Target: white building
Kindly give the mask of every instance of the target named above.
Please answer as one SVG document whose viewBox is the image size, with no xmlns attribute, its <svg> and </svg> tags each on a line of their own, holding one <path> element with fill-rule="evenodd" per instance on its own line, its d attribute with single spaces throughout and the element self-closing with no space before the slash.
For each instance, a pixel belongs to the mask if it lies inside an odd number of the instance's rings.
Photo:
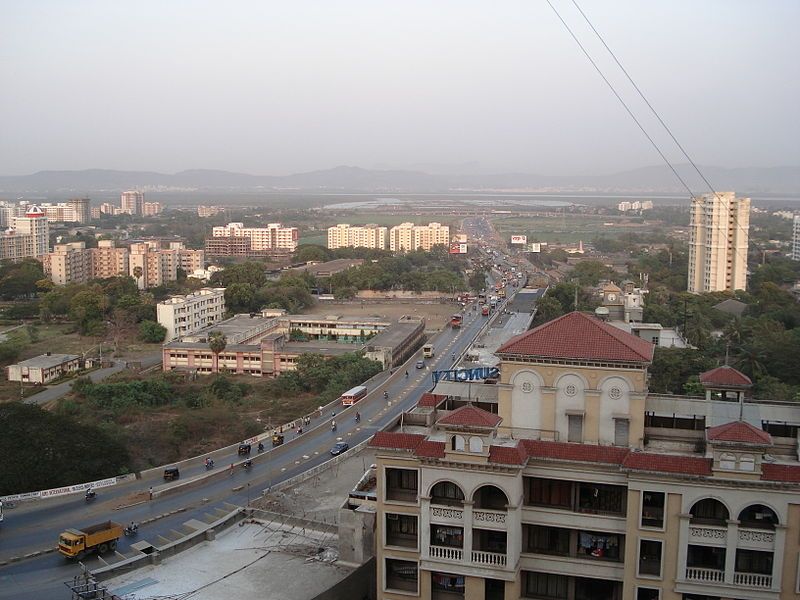
<svg viewBox="0 0 800 600">
<path fill-rule="evenodd" d="M 333 249 L 345 247 L 362 247 L 380 249 L 385 249 L 387 244 L 388 228 L 384 226 L 379 226 L 376 224 L 369 224 L 362 226 L 352 226 L 349 224 L 339 224 L 328 228 L 327 234 L 328 248 Z"/>
<path fill-rule="evenodd" d="M 21 383 L 46 384 L 61 377 L 66 374 L 80 370 L 80 357 L 76 355 L 60 354 L 53 354 L 47 353 L 9 366 L 7 370 L 7 377 L 9 381 L 20 381 Z"/>
<path fill-rule="evenodd" d="M 39 258 L 47 254 L 49 247 L 49 223 L 43 210 L 37 206 L 30 206 L 24 216 L 12 216 L 12 228 L 0 234 L 0 260 L 19 260 L 30 257 Z"/>
<path fill-rule="evenodd" d="M 217 226 L 212 229 L 212 237 L 246 237 L 250 239 L 251 250 L 279 250 L 292 252 L 298 247 L 299 231 L 297 227 L 285 227 L 278 223 L 271 223 L 264 227 L 258 227 L 246 228 L 242 222 L 231 222 L 224 226 Z"/>
<path fill-rule="evenodd" d="M 433 221 L 427 225 L 414 225 L 410 221 L 391 228 L 389 234 L 390 250 L 397 252 L 420 250 L 430 251 L 434 245 L 448 245 L 450 241 L 450 234 L 449 227 Z"/>
<path fill-rule="evenodd" d="M 800 262 L 800 215 L 795 215 L 793 221 L 793 232 L 792 255 L 792 259 Z"/>
<path fill-rule="evenodd" d="M 190 295 L 173 297 L 157 304 L 157 318 L 159 323 L 167 329 L 166 342 L 187 335 L 193 334 L 203 328 L 221 322 L 224 316 L 225 310 L 224 288 L 204 288 Z"/>
<path fill-rule="evenodd" d="M 126 191 L 121 193 L 121 212 L 133 215 L 142 215 L 144 208 L 144 192 L 136 191 Z"/>
<path fill-rule="evenodd" d="M 749 226 L 750 198 L 736 198 L 734 191 L 693 197 L 690 215 L 689 259 L 687 291 L 696 294 L 719 291 L 732 291 L 746 288 L 747 261 Z"/>
</svg>

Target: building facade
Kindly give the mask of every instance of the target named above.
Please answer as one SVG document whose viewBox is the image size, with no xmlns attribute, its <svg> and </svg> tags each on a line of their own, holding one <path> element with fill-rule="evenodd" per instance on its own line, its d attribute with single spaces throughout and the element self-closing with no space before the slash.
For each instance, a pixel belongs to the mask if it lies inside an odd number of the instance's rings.
<svg viewBox="0 0 800 600">
<path fill-rule="evenodd" d="M 340 224 L 328 228 L 327 233 L 327 245 L 329 249 L 335 249 L 345 247 L 362 247 L 378 249 L 386 249 L 388 236 L 388 228 L 373 224 L 369 224 L 362 226 L 352 226 L 348 224 Z"/>
<path fill-rule="evenodd" d="M 39 206 L 28 206 L 24 216 L 12 216 L 11 228 L 0 234 L 0 260 L 11 260 L 16 261 L 26 258 L 41 258 L 49 252 L 49 224 L 45 213 Z"/>
<path fill-rule="evenodd" d="M 114 240 L 98 240 L 98 247 L 89 250 L 91 260 L 92 278 L 102 279 L 124 275 L 128 275 L 129 271 L 129 251 L 127 247 L 116 247 Z"/>
<path fill-rule="evenodd" d="M 161 203 L 157 202 L 143 202 L 142 207 L 142 216 L 157 216 L 163 212 L 163 207 Z"/>
<path fill-rule="evenodd" d="M 139 289 L 146 289 L 158 286 L 168 281 L 176 281 L 179 259 L 176 251 L 162 250 L 158 241 L 150 240 L 131 244 L 129 252 L 129 270 L 128 274 L 136 280 Z"/>
<path fill-rule="evenodd" d="M 136 191 L 126 191 L 121 193 L 120 204 L 120 212 L 135 215 L 142 215 L 144 208 L 144 192 Z"/>
<path fill-rule="evenodd" d="M 692 199 L 690 222 L 688 279 L 687 291 L 696 294 L 719 291 L 732 291 L 746 288 L 747 262 L 749 227 L 750 198 L 736 198 L 734 191 L 714 194 L 706 194 Z"/>
<path fill-rule="evenodd" d="M 392 227 L 389 231 L 389 248 L 394 252 L 405 252 L 419 250 L 430 251 L 434 245 L 449 244 L 450 240 L 450 234 L 449 227 L 433 221 L 427 225 L 415 225 L 409 222 Z"/>
<path fill-rule="evenodd" d="M 501 360 L 496 403 L 477 406 L 462 397 L 431 396 L 435 401 L 404 416 L 402 430 L 377 433 L 369 444 L 377 451 L 377 599 L 423 599 L 660 600 L 785 600 L 797 598 L 800 549 L 800 469 L 797 434 L 800 412 L 796 406 L 748 400 L 749 379 L 727 366 L 700 376 L 709 393 L 705 398 L 648 395 L 647 370 L 653 356 L 653 345 L 584 314 L 571 313 L 511 339 L 496 351 Z"/>
<path fill-rule="evenodd" d="M 800 261 L 800 215 L 794 215 L 793 220 L 793 228 L 792 251 L 792 259 L 796 261 Z"/>
<path fill-rule="evenodd" d="M 80 357 L 76 355 L 60 354 L 52 354 L 48 353 L 18 363 L 7 367 L 7 380 L 42 385 L 58 379 L 67 374 L 80 370 Z"/>
<path fill-rule="evenodd" d="M 205 327 L 216 324 L 223 320 L 225 308 L 224 288 L 203 288 L 194 293 L 183 296 L 175 296 L 157 304 L 157 321 L 168 330 L 165 341 L 170 341 L 196 332 Z"/>
<path fill-rule="evenodd" d="M 224 226 L 217 226 L 212 229 L 212 236 L 222 238 L 241 237 L 250 239 L 250 249 L 256 251 L 264 250 L 288 252 L 293 252 L 297 248 L 299 237 L 299 230 L 295 227 L 285 227 L 278 223 L 271 223 L 264 227 L 244 227 L 243 223 L 232 222 Z"/>
<path fill-rule="evenodd" d="M 66 285 L 72 283 L 84 283 L 92 279 L 92 267 L 91 252 L 86 249 L 84 242 L 72 242 L 63 244 L 56 244 L 51 252 L 42 257 L 44 271 L 56 285 Z"/>
</svg>

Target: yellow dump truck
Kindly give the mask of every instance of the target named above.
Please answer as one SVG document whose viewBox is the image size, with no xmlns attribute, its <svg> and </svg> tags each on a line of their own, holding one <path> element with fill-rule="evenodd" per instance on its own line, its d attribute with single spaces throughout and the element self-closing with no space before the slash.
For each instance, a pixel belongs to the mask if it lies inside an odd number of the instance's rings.
<svg viewBox="0 0 800 600">
<path fill-rule="evenodd" d="M 108 521 L 87 527 L 82 530 L 68 529 L 61 533 L 59 537 L 58 550 L 61 554 L 69 558 L 81 559 L 87 554 L 96 550 L 101 554 L 116 550 L 118 540 L 123 534 L 123 527 L 119 524 L 112 521 Z"/>
</svg>

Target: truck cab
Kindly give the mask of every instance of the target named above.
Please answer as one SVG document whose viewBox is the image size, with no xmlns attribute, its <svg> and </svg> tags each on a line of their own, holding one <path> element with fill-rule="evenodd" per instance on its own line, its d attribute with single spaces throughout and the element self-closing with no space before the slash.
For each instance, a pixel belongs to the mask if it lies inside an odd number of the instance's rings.
<svg viewBox="0 0 800 600">
<path fill-rule="evenodd" d="M 82 530 L 68 529 L 59 534 L 58 547 L 59 553 L 68 558 L 82 559 L 87 553 L 95 551 L 101 554 L 116 550 L 118 540 L 123 534 L 123 529 L 121 525 L 112 521 L 108 521 L 87 527 Z"/>
</svg>

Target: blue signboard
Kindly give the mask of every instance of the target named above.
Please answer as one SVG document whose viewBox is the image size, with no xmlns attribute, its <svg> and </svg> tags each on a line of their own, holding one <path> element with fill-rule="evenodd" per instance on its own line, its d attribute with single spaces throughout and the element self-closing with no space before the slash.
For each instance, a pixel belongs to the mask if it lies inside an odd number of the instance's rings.
<svg viewBox="0 0 800 600">
<path fill-rule="evenodd" d="M 467 382 L 499 377 L 500 372 L 498 367 L 477 367 L 479 368 L 433 371 L 432 374 L 434 384 L 440 381 L 446 381 Z"/>
</svg>

